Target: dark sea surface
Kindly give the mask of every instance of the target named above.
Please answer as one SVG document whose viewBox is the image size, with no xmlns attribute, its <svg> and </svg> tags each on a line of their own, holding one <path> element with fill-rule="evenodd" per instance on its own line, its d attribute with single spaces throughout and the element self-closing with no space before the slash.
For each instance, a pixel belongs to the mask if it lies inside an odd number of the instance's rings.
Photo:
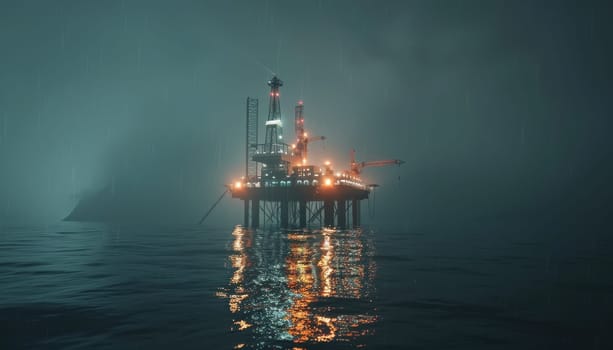
<svg viewBox="0 0 613 350">
<path fill-rule="evenodd" d="M 278 232 L 245 230 L 240 227 L 217 229 L 197 226 L 171 227 L 147 227 L 78 223 L 66 223 L 43 227 L 2 227 L 0 233 L 0 349 L 341 349 L 348 348 L 397 349 L 612 349 L 613 264 L 611 240 L 555 242 L 555 235 L 499 235 L 495 232 L 476 234 L 421 234 L 369 228 L 346 231 L 323 230 Z"/>
</svg>

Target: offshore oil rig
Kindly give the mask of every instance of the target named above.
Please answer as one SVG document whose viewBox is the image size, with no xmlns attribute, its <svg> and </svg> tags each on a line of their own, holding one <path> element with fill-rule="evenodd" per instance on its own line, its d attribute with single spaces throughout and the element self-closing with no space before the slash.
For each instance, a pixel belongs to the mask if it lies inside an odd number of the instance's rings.
<svg viewBox="0 0 613 350">
<path fill-rule="evenodd" d="M 283 141 L 279 89 L 284 83 L 275 76 L 267 82 L 270 87 L 268 116 L 265 122 L 265 136 L 264 143 L 259 144 L 258 133 L 258 116 L 259 106 L 258 99 L 247 97 L 246 109 L 245 175 L 227 186 L 233 198 L 238 198 L 244 201 L 244 226 L 254 228 L 262 226 L 275 226 L 283 228 L 332 227 L 347 228 L 349 219 L 353 228 L 360 227 L 361 201 L 367 199 L 372 189 L 378 185 L 364 183 L 360 175 L 363 168 L 375 166 L 400 165 L 405 162 L 396 159 L 367 162 L 356 162 L 353 150 L 348 170 L 335 172 L 327 161 L 320 167 L 308 163 L 308 143 L 325 139 L 325 136 L 309 136 L 305 130 L 304 119 L 304 104 L 300 100 L 295 108 L 294 128 L 296 140 L 291 146 Z"/>
</svg>

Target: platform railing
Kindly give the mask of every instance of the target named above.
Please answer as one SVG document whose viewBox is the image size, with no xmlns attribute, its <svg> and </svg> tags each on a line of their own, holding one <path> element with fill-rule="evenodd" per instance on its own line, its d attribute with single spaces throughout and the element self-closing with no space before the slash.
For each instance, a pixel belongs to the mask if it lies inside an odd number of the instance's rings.
<svg viewBox="0 0 613 350">
<path fill-rule="evenodd" d="M 289 145 L 282 143 L 276 143 L 274 144 L 260 144 L 256 145 L 255 154 L 258 155 L 290 155 L 291 153 Z"/>
</svg>

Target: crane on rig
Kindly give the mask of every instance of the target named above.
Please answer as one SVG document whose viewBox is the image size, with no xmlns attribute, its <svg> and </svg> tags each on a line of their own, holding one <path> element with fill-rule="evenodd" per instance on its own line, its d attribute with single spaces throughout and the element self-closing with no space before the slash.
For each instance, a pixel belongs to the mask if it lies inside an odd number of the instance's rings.
<svg viewBox="0 0 613 350">
<path fill-rule="evenodd" d="M 327 138 L 324 136 L 308 136 L 308 133 L 304 129 L 304 117 L 303 113 L 304 109 L 304 105 L 302 101 L 299 101 L 295 108 L 295 134 L 297 139 L 296 143 L 292 145 L 292 149 L 295 159 L 294 163 L 302 164 L 306 164 L 308 151 L 308 146 L 309 142 L 322 141 Z"/>
<path fill-rule="evenodd" d="M 398 159 L 381 160 L 356 162 L 355 158 L 355 148 L 351 152 L 351 160 L 349 173 L 354 176 L 359 176 L 364 168 L 369 167 L 379 167 L 391 165 L 400 165 L 406 162 Z"/>
</svg>

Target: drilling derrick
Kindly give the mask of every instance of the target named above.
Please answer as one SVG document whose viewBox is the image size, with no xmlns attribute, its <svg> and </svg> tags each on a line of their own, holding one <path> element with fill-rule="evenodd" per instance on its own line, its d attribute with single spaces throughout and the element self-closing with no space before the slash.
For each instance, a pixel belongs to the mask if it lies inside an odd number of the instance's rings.
<svg viewBox="0 0 613 350">
<path fill-rule="evenodd" d="M 266 131 L 265 144 L 270 147 L 267 151 L 272 151 L 274 145 L 278 144 L 280 139 L 282 141 L 281 118 L 279 88 L 283 86 L 283 82 L 275 76 L 267 82 L 271 89 L 269 103 L 269 111 L 266 126 Z"/>
<path fill-rule="evenodd" d="M 267 82 L 271 89 L 269 99 L 269 111 L 267 119 L 265 123 L 266 130 L 265 143 L 257 146 L 255 153 L 252 157 L 253 161 L 262 163 L 262 179 L 268 184 L 276 183 L 287 175 L 291 158 L 291 154 L 288 145 L 283 142 L 281 114 L 280 107 L 279 89 L 284 83 L 275 76 Z"/>
</svg>

